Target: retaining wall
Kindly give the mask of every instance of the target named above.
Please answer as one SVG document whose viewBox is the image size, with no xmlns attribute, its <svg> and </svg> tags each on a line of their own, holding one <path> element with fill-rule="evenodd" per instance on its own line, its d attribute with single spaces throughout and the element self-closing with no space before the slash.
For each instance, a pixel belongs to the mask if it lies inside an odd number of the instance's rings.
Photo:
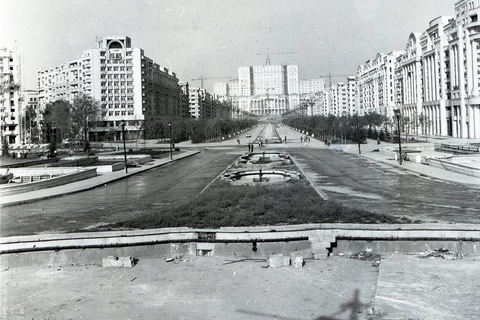
<svg viewBox="0 0 480 320">
<path fill-rule="evenodd" d="M 440 159 L 429 158 L 428 160 L 427 158 L 427 163 L 433 167 L 439 168 L 450 171 L 454 172 L 471 176 L 480 177 L 480 169 L 479 169 L 461 164 L 457 163 L 452 163 L 452 162 Z"/>
<path fill-rule="evenodd" d="M 96 168 L 84 169 L 59 167 L 61 168 L 20 168 L 10 169 L 10 172 L 14 174 L 14 178 L 20 176 L 22 181 L 26 181 L 26 177 L 39 177 L 40 180 L 32 182 L 18 183 L 13 183 L 2 185 L 0 187 L 0 195 L 5 196 L 34 191 L 79 181 L 96 176 L 97 172 Z"/>
<path fill-rule="evenodd" d="M 170 257 L 174 255 L 210 255 L 234 257 L 264 258 L 273 253 L 288 253 L 297 251 L 307 258 L 326 259 L 333 250 L 358 252 L 368 250 L 381 254 L 391 252 L 417 252 L 435 248 L 449 248 L 452 252 L 459 251 L 471 255 L 480 255 L 480 227 L 473 225 L 356 225 L 323 224 L 317 225 L 284 226 L 247 228 L 224 228 L 212 230 L 196 230 L 187 228 L 177 229 L 158 229 L 139 231 L 128 231 L 29 236 L 0 238 L 0 251 L 2 268 L 27 264 L 38 264 L 49 265 L 101 263 L 101 258 L 109 255 L 118 256 L 132 255 L 137 258 L 151 256 Z"/>
</svg>

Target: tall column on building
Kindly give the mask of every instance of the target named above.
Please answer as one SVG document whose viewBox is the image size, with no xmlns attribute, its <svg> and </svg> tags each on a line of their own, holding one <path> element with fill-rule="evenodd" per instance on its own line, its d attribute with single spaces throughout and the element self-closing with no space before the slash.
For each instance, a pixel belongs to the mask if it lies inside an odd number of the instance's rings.
<svg viewBox="0 0 480 320">
<path fill-rule="evenodd" d="M 473 89 L 472 96 L 478 96 L 478 68 L 478 60 L 477 62 L 478 56 L 478 42 L 475 40 L 473 40 L 471 45 L 472 49 L 471 57 L 472 61 L 472 65 L 473 81 L 472 85 Z"/>
<path fill-rule="evenodd" d="M 415 61 L 415 75 L 414 73 L 415 78 L 414 83 L 415 97 L 416 109 L 415 116 L 418 118 L 421 112 L 422 108 L 421 86 L 422 81 L 421 80 L 421 61 L 419 57 L 417 57 Z"/>
<path fill-rule="evenodd" d="M 457 33 L 458 31 L 458 49 L 457 56 L 458 60 L 459 82 L 460 106 L 460 119 L 459 136 L 463 138 L 467 137 L 466 113 L 465 98 L 466 93 L 465 90 L 465 74 L 464 72 L 465 68 L 464 59 L 464 55 L 462 54 L 464 46 L 463 31 L 463 27 L 459 23 Z M 466 43 L 468 43 L 468 32 L 466 35 L 467 39 L 466 38 Z"/>
</svg>

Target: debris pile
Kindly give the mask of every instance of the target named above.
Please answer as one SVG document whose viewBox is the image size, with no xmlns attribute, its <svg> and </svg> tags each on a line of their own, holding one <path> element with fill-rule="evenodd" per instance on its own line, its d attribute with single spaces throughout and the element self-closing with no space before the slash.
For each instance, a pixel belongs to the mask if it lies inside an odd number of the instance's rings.
<svg viewBox="0 0 480 320">
<path fill-rule="evenodd" d="M 432 250 L 428 250 L 424 252 L 418 252 L 417 255 L 421 258 L 442 258 L 446 260 L 453 260 L 462 259 L 464 255 L 460 252 L 456 252 L 456 253 L 451 252 L 447 249 L 443 248 L 439 248 L 439 249 Z"/>
<path fill-rule="evenodd" d="M 378 261 L 381 259 L 381 255 L 365 251 L 360 252 L 356 253 L 348 256 L 349 258 L 354 259 L 364 260 L 373 261 Z"/>
</svg>

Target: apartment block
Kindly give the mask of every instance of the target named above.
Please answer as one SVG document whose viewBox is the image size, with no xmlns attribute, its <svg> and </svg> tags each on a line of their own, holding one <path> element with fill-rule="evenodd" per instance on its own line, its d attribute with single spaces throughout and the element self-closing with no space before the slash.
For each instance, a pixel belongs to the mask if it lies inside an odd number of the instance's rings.
<svg viewBox="0 0 480 320">
<path fill-rule="evenodd" d="M 0 48 L 0 129 L 1 133 L 0 142 L 0 148 L 5 144 L 18 144 L 22 142 L 21 131 L 21 120 L 22 116 L 21 103 L 21 56 L 17 53 L 6 48 Z"/>
<path fill-rule="evenodd" d="M 357 70 L 357 79 L 356 83 L 357 87 L 357 108 L 360 115 L 374 112 L 389 117 L 393 116 L 393 110 L 395 106 L 395 95 L 394 91 L 395 85 L 395 66 L 397 57 L 404 53 L 400 51 L 394 51 L 388 54 L 378 53 L 374 60 L 369 60 L 364 64 L 359 66 Z"/>
<path fill-rule="evenodd" d="M 97 48 L 84 51 L 80 58 L 55 67 L 38 70 L 38 96 L 40 108 L 44 108 L 47 103 L 62 99 L 73 102 L 74 98 L 81 93 L 91 96 L 101 104 L 101 118 L 93 127 L 89 128 L 90 139 L 102 139 L 111 134 L 115 140 L 121 137 L 121 122 L 125 121 L 128 135 L 132 138 L 137 138 L 141 134 L 148 136 L 153 134 L 152 129 L 155 121 L 164 117 L 182 117 L 182 92 L 178 84 L 176 74 L 157 64 L 151 59 L 145 56 L 143 49 L 132 47 L 130 38 L 125 36 L 107 36 L 97 39 Z"/>
</svg>

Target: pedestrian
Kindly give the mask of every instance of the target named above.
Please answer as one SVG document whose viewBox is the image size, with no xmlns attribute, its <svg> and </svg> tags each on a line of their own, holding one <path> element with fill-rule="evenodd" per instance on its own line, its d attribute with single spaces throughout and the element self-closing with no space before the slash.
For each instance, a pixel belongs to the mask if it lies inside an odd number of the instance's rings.
<svg viewBox="0 0 480 320">
<path fill-rule="evenodd" d="M 287 141 L 287 136 L 285 136 L 285 144 Z"/>
<path fill-rule="evenodd" d="M 302 144 L 303 141 L 303 137 L 300 138 Z"/>
<path fill-rule="evenodd" d="M 307 143 L 305 141 L 305 147 L 307 147 Z"/>
<path fill-rule="evenodd" d="M 240 146 L 240 141 L 241 140 L 237 139 L 237 142 Z"/>
<path fill-rule="evenodd" d="M 248 143 L 248 152 L 251 152 L 251 145 L 252 144 Z"/>
<path fill-rule="evenodd" d="M 254 149 L 254 145 L 252 142 L 251 147 L 251 151 L 253 154 Z"/>
</svg>

